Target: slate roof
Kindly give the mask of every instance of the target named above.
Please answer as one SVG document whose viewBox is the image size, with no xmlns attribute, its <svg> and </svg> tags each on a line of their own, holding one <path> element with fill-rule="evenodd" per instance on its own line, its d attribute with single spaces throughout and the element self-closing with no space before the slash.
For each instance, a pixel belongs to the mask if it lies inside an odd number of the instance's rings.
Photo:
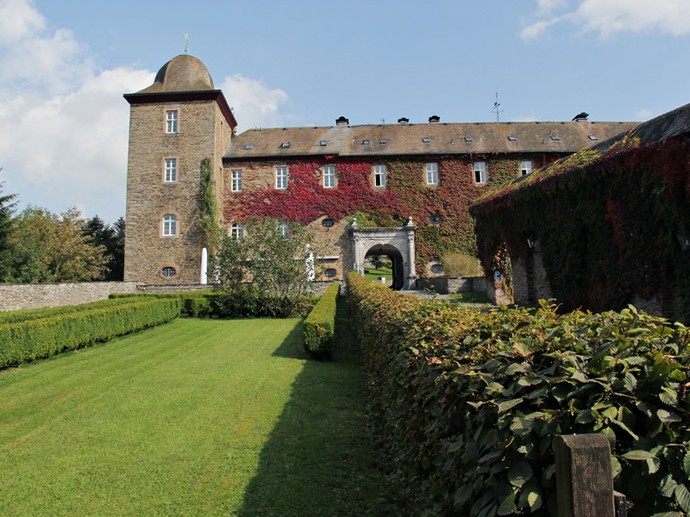
<svg viewBox="0 0 690 517">
<path fill-rule="evenodd" d="M 370 125 L 349 126 L 273 128 L 249 130 L 235 136 L 223 159 L 230 161 L 335 155 L 348 157 L 369 156 L 471 154 L 506 153 L 572 153 L 633 129 L 639 123 L 631 122 L 608 122 L 575 121 L 567 122 L 446 123 Z"/>
</svg>

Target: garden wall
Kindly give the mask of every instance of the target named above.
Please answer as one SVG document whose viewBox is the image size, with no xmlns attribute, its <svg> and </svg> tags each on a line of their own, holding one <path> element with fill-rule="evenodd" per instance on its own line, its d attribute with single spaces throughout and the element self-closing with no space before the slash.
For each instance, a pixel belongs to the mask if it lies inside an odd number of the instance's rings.
<svg viewBox="0 0 690 517">
<path fill-rule="evenodd" d="M 136 282 L 87 282 L 82 283 L 36 284 L 0 284 L 0 311 L 9 311 L 47 307 L 82 304 L 107 299 L 111 293 L 134 293 L 141 284 Z"/>
</svg>

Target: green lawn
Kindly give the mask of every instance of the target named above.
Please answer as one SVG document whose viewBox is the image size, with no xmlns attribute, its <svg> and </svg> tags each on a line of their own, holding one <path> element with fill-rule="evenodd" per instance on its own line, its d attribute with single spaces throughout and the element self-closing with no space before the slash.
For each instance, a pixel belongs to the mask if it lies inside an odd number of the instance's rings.
<svg viewBox="0 0 690 517">
<path fill-rule="evenodd" d="M 392 280 L 392 272 L 391 268 L 386 268 L 384 267 L 379 269 L 371 268 L 365 268 L 364 273 L 365 278 L 369 280 L 378 282 L 381 276 L 385 277 L 388 281 Z"/>
<path fill-rule="evenodd" d="M 366 428 L 364 383 L 360 366 L 345 349 L 336 361 L 324 363 L 306 360 L 301 349 L 301 324 L 299 320 L 244 320 L 230 321 L 179 319 L 169 324 L 99 346 L 0 372 L 0 515 L 264 515 L 287 516 L 386 515 L 385 487 Z"/>
</svg>

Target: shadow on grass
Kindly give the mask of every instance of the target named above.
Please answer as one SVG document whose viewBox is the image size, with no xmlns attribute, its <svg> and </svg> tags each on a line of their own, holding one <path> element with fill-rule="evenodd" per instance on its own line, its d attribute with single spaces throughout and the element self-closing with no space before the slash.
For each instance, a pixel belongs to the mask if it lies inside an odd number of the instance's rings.
<svg viewBox="0 0 690 517">
<path fill-rule="evenodd" d="M 292 387 L 292 393 L 261 454 L 258 471 L 246 490 L 242 507 L 238 515 L 242 517 L 265 515 L 286 517 L 371 516 L 383 516 L 396 514 L 388 502 L 385 480 L 376 462 L 377 456 L 366 423 L 366 387 L 361 365 L 356 357 L 353 339 L 347 333 L 351 330 L 343 303 L 339 303 L 334 360 L 326 362 L 308 360 Z M 302 326 L 300 323 L 273 354 L 282 357 L 305 359 L 302 345 Z"/>
</svg>

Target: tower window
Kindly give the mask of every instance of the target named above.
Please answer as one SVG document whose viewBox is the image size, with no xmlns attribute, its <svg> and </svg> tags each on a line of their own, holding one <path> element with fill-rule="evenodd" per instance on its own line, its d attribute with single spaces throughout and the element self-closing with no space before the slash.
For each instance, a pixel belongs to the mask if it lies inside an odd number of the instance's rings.
<svg viewBox="0 0 690 517">
<path fill-rule="evenodd" d="M 323 188 L 335 188 L 335 165 L 325 165 L 323 169 Z"/>
<path fill-rule="evenodd" d="M 173 134 L 178 132 L 178 114 L 179 116 L 178 110 L 166 110 L 166 133 Z"/>
<path fill-rule="evenodd" d="M 232 192 L 242 192 L 242 170 L 232 170 L 231 189 Z"/>
<path fill-rule="evenodd" d="M 177 236 L 177 217 L 172 214 L 167 214 L 163 216 L 162 223 L 162 236 Z"/>
<path fill-rule="evenodd" d="M 164 182 L 175 182 L 176 180 L 177 166 L 177 162 L 176 158 L 165 158 L 164 175 Z"/>
</svg>

